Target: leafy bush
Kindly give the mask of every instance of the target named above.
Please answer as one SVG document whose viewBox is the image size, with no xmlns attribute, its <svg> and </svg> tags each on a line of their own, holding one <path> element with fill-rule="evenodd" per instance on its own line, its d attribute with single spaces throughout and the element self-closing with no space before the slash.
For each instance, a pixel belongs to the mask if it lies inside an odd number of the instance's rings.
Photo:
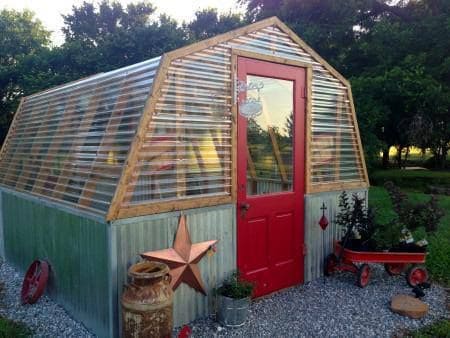
<svg viewBox="0 0 450 338">
<path fill-rule="evenodd" d="M 426 261 L 426 265 L 432 279 L 450 287 L 450 253 L 450 212 L 446 211 L 445 215 L 440 221 L 436 232 L 432 233 L 427 233 L 424 228 L 420 227 L 413 232 L 414 238 L 419 239 L 426 238 L 429 243 L 428 248 L 428 253 Z M 393 242 L 389 239 L 382 241 L 387 237 L 385 229 L 390 224 L 397 225 L 393 220 L 397 218 L 387 192 L 383 187 L 371 187 L 369 191 L 369 200 L 371 208 L 376 208 L 377 212 L 376 214 L 377 230 L 374 237 L 378 244 L 385 245 L 387 248 Z M 413 202 L 422 203 L 428 200 L 430 196 L 420 193 L 415 193 L 409 192 L 408 199 Z M 442 210 L 450 210 L 450 196 L 440 196 L 438 204 Z M 398 242 L 398 231 L 392 240 Z M 395 230 L 390 230 L 395 234 Z"/>
<path fill-rule="evenodd" d="M 433 194 L 427 202 L 414 204 L 409 201 L 407 195 L 391 182 L 388 182 L 384 185 L 389 195 L 392 202 L 393 208 L 397 215 L 397 219 L 395 221 L 399 223 L 401 226 L 410 230 L 414 230 L 420 227 L 424 227 L 427 232 L 431 232 L 436 230 L 440 220 L 444 216 L 444 212 L 439 208 L 437 199 Z"/>
<path fill-rule="evenodd" d="M 15 337 L 27 337 L 31 336 L 32 332 L 23 324 L 18 322 L 16 322 L 0 317 L 0 338 Z"/>
<path fill-rule="evenodd" d="M 344 236 L 348 236 L 347 240 L 356 240 L 355 233 L 359 233 L 362 244 L 364 244 L 370 241 L 375 230 L 374 215 L 372 211 L 366 205 L 365 198 L 359 197 L 357 193 L 352 194 L 351 201 L 346 191 L 343 191 L 339 197 L 339 206 L 340 210 L 336 217 L 335 223 L 344 231 Z"/>
<path fill-rule="evenodd" d="M 231 298 L 237 299 L 241 299 L 245 298 L 250 297 L 253 291 L 254 285 L 251 283 L 240 278 L 240 274 L 237 272 L 233 272 L 229 277 L 224 280 L 223 284 L 219 287 L 217 291 L 220 295 Z"/>
</svg>

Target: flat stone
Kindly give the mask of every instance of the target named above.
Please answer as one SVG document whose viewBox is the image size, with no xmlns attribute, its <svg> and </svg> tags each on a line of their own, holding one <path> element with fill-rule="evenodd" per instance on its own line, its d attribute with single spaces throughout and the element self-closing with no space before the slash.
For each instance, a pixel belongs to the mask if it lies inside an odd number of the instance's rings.
<svg viewBox="0 0 450 338">
<path fill-rule="evenodd" d="M 418 299 L 408 295 L 400 294 L 392 297 L 391 302 L 391 310 L 396 313 L 405 316 L 415 319 L 419 319 L 425 316 L 428 312 L 429 308 L 428 304 L 427 304 L 422 301 Z"/>
</svg>

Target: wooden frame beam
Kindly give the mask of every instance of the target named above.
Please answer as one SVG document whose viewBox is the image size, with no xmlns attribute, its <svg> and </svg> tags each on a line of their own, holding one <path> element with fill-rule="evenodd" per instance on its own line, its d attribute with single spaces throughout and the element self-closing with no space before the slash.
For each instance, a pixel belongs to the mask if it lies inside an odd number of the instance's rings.
<svg viewBox="0 0 450 338">
<path fill-rule="evenodd" d="M 347 88 L 347 92 L 348 98 L 350 102 L 350 108 L 356 134 L 356 139 L 359 151 L 360 160 L 362 165 L 363 170 L 363 174 L 364 180 L 367 185 L 368 188 L 370 184 L 363 150 L 358 123 L 356 115 L 356 112 L 353 99 L 352 92 L 350 84 L 349 84 Z"/>
<path fill-rule="evenodd" d="M 128 156 L 123 168 L 122 173 L 108 211 L 106 217 L 107 221 L 118 218 L 119 211 L 126 194 L 127 187 L 132 178 L 132 174 L 138 160 L 139 150 L 144 142 L 148 126 L 151 122 L 158 99 L 161 94 L 161 85 L 164 81 L 170 64 L 170 60 L 165 53 L 161 58 L 157 73 L 155 76 L 150 94 L 146 101 L 143 113 L 137 128 L 138 128 L 134 138 L 131 144 Z"/>
</svg>

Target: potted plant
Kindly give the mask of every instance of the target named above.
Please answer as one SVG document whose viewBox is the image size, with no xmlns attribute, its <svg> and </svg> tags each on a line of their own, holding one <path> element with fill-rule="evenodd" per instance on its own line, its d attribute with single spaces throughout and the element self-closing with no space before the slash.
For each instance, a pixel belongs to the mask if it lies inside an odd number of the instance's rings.
<svg viewBox="0 0 450 338">
<path fill-rule="evenodd" d="M 239 272 L 235 272 L 225 279 L 223 283 L 217 290 L 218 299 L 217 318 L 221 324 L 227 327 L 238 327 L 244 325 L 248 315 L 248 310 L 250 303 L 252 293 L 254 288 L 253 284 L 240 278 Z"/>
</svg>

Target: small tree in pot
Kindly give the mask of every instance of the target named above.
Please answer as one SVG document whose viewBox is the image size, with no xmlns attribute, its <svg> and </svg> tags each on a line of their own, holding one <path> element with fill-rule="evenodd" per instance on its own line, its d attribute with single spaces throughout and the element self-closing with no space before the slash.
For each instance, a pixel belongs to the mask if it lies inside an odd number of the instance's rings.
<svg viewBox="0 0 450 338">
<path fill-rule="evenodd" d="M 228 327 L 238 327 L 244 325 L 248 315 L 248 310 L 250 303 L 252 293 L 254 288 L 253 284 L 240 278 L 239 272 L 235 272 L 225 279 L 222 285 L 217 289 L 218 299 L 217 317 L 220 323 Z"/>
</svg>

